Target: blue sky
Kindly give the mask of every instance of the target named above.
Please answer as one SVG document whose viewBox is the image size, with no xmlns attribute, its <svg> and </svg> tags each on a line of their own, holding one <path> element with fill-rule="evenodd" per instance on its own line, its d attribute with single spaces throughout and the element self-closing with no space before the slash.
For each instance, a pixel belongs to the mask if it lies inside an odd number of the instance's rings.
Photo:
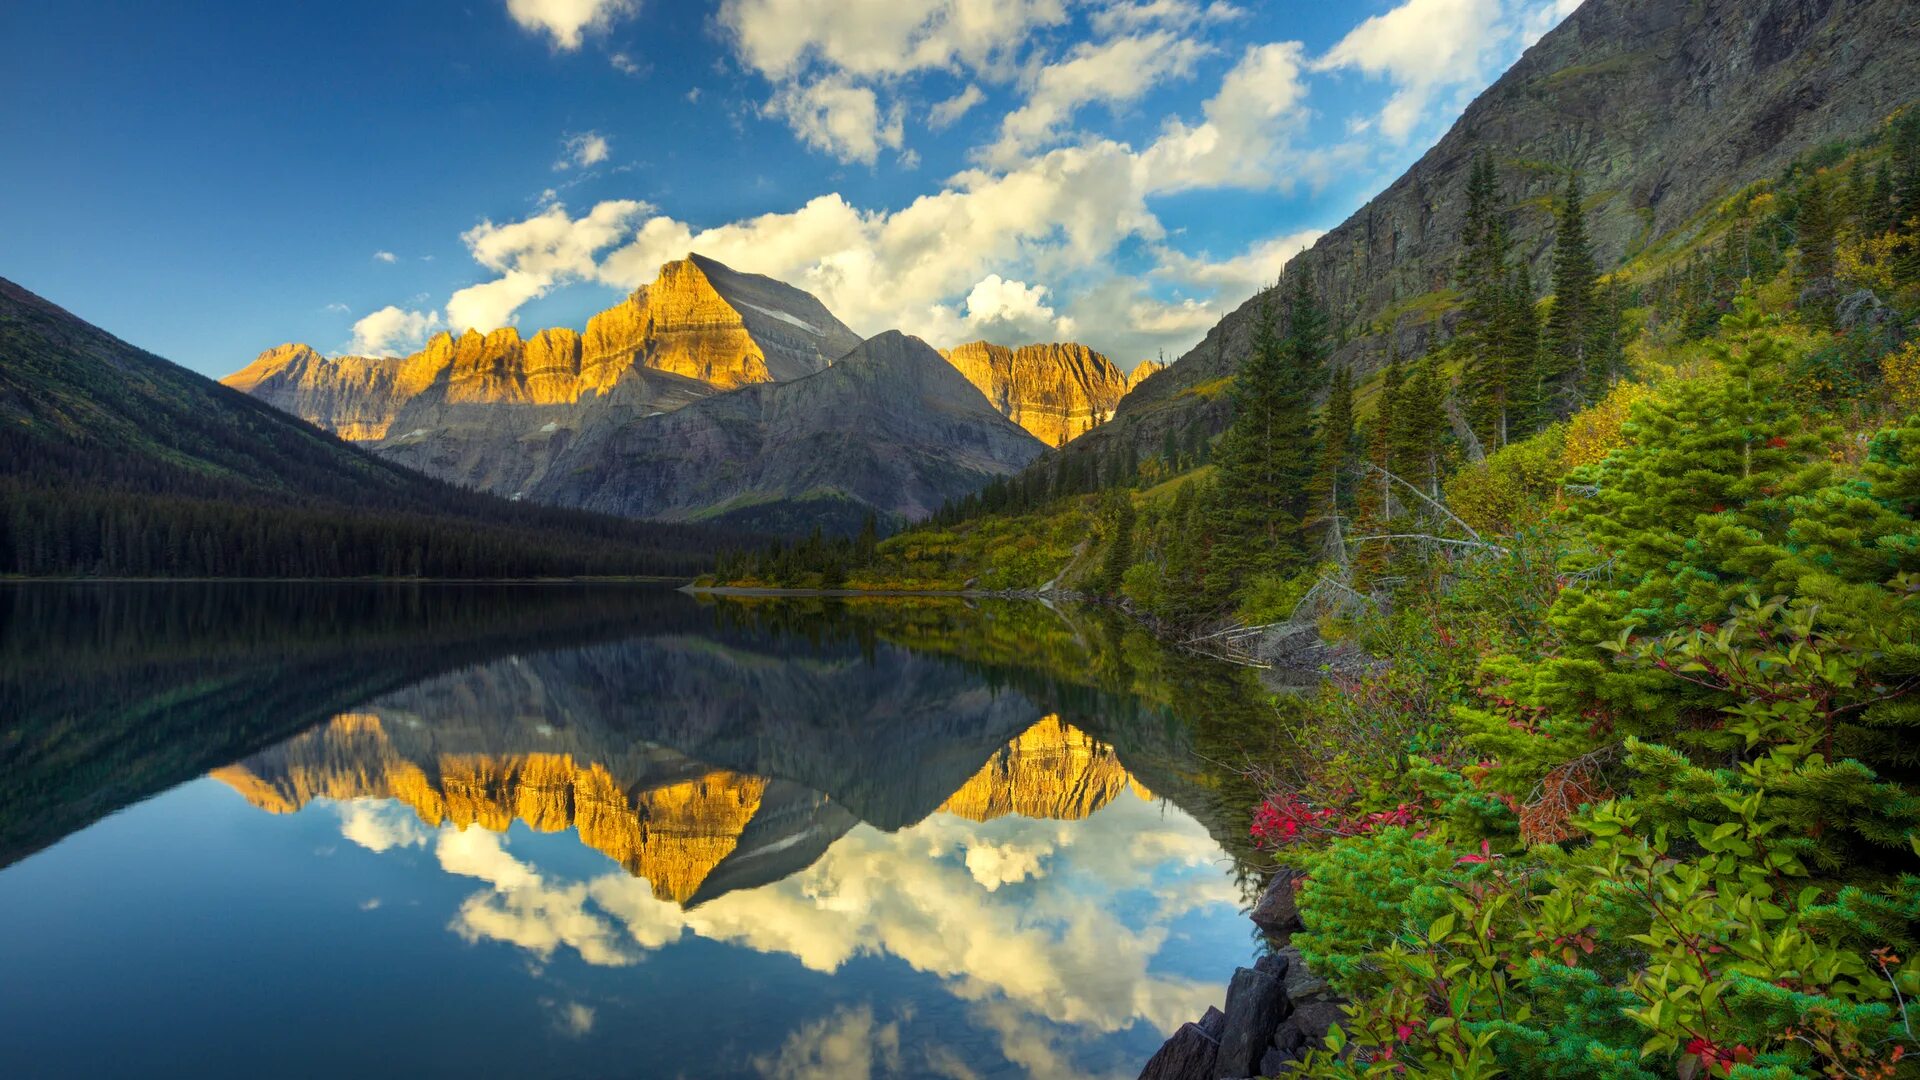
<svg viewBox="0 0 1920 1080">
<path fill-rule="evenodd" d="M 10 61 L 0 71 L 0 272 L 141 346 L 209 374 L 226 374 L 280 341 L 305 341 L 325 351 L 407 352 L 439 328 L 574 325 L 653 277 L 660 263 L 693 250 L 806 287 L 863 335 L 898 326 L 942 346 L 981 337 L 1006 343 L 1073 338 L 1101 348 L 1123 365 L 1183 351 L 1315 235 L 1338 222 L 1413 161 L 1526 46 L 1576 6 L 1576 0 L 495 0 L 288 4 L 10 0 L 0 11 Z"/>
</svg>

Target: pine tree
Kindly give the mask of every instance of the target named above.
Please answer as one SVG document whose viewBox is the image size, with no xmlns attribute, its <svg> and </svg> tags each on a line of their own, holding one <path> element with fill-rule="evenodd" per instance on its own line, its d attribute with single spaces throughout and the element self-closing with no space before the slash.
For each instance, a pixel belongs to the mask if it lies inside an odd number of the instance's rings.
<svg viewBox="0 0 1920 1080">
<path fill-rule="evenodd" d="M 1464 375 L 1467 420 L 1484 446 L 1495 449 L 1507 443 L 1517 379 L 1524 377 L 1519 357 L 1513 353 L 1513 313 L 1508 265 L 1510 242 L 1500 211 L 1502 195 L 1493 159 L 1484 151 L 1475 161 L 1467 188 L 1468 203 L 1463 238 L 1464 250 L 1458 270 L 1458 281 L 1466 297 L 1458 342 L 1468 353 Z"/>
<path fill-rule="evenodd" d="M 1339 542 L 1339 516 L 1344 505 L 1352 501 L 1353 494 L 1348 476 L 1354 429 L 1352 384 L 1350 372 L 1344 366 L 1335 371 L 1323 415 L 1320 433 L 1320 452 L 1310 489 L 1309 530 L 1317 534 L 1317 549 L 1330 552 Z"/>
<path fill-rule="evenodd" d="M 1802 313 L 1816 326 L 1831 326 L 1834 310 L 1834 279 L 1836 235 L 1839 224 L 1832 192 L 1826 172 L 1819 171 L 1810 176 L 1801 186 L 1795 218 L 1800 256 L 1796 282 L 1800 289 Z"/>
<path fill-rule="evenodd" d="M 1324 323 L 1307 273 L 1298 271 L 1289 292 L 1289 330 L 1284 338 L 1278 334 L 1270 300 L 1263 298 L 1255 320 L 1252 352 L 1233 383 L 1234 419 L 1216 451 L 1218 489 L 1214 511 L 1216 569 L 1235 585 L 1249 575 L 1278 569 L 1300 558 L 1308 484 L 1313 473 L 1311 392 L 1325 354 Z"/>
<path fill-rule="evenodd" d="M 1544 348 L 1546 359 L 1546 384 L 1554 399 L 1552 405 L 1557 411 L 1575 404 L 1580 388 L 1587 382 L 1596 321 L 1596 288 L 1597 274 L 1592 247 L 1586 228 L 1582 189 L 1578 173 L 1570 175 L 1558 215 L 1552 271 L 1554 298 L 1544 331 Z"/>
<path fill-rule="evenodd" d="M 1531 269 L 1523 259 L 1507 274 L 1501 323 L 1502 337 L 1498 348 L 1504 360 L 1507 396 L 1504 425 L 1500 432 L 1500 446 L 1541 427 L 1544 397 L 1540 359 L 1540 322 L 1535 300 Z"/>
<path fill-rule="evenodd" d="M 1116 597 L 1120 595 L 1127 570 L 1133 565 L 1134 555 L 1133 534 L 1136 516 L 1131 496 L 1123 491 L 1113 493 L 1109 516 L 1110 538 L 1103 562 L 1100 581 L 1102 592 L 1106 595 Z"/>
<path fill-rule="evenodd" d="M 1902 284 L 1920 282 L 1920 107 L 1909 107 L 1895 123 L 1891 137 L 1892 200 L 1894 221 L 1893 230 L 1901 239 L 1894 251 L 1892 268 L 1895 281 Z"/>
<path fill-rule="evenodd" d="M 1444 433 L 1448 427 L 1445 411 L 1446 383 L 1440 372 L 1437 356 L 1430 352 L 1415 364 L 1395 398 L 1389 440 L 1390 470 L 1408 482 L 1428 490 L 1429 494 L 1438 495 L 1440 476 L 1440 450 Z"/>
</svg>

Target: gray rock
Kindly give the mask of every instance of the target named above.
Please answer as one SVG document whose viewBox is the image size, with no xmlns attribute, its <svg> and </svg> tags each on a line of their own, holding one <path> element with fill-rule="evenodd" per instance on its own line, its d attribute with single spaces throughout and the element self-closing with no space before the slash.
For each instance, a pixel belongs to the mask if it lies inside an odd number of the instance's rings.
<svg viewBox="0 0 1920 1080">
<path fill-rule="evenodd" d="M 1226 1001 L 1225 1023 L 1214 1073 L 1216 1080 L 1252 1076 L 1280 1023 L 1287 1017 L 1290 1007 L 1285 987 L 1279 979 L 1252 968 L 1239 968 L 1230 983 Z"/>
<path fill-rule="evenodd" d="M 1341 1004 L 1323 1001 L 1313 1001 L 1298 1005 L 1275 1034 L 1275 1045 L 1291 1044 L 1290 1049 L 1296 1052 L 1321 1046 L 1329 1030 L 1346 1022 L 1346 1010 Z"/>
<path fill-rule="evenodd" d="M 1290 946 L 1275 954 L 1286 959 L 1287 963 L 1284 978 L 1285 990 L 1290 1000 L 1296 1004 L 1325 997 L 1329 992 L 1328 984 L 1309 970 L 1297 950 Z"/>
<path fill-rule="evenodd" d="M 1284 981 L 1291 962 L 1287 956 L 1275 953 L 1262 956 L 1255 962 L 1254 969 Z"/>
<path fill-rule="evenodd" d="M 1196 1024 L 1187 1022 L 1148 1061 L 1138 1080 L 1213 1080 L 1218 1043 Z"/>
<path fill-rule="evenodd" d="M 1259 1072 L 1262 1077 L 1278 1076 L 1290 1070 L 1297 1058 L 1292 1052 L 1280 1049 L 1276 1046 L 1268 1049 L 1262 1058 L 1259 1067 Z"/>
<path fill-rule="evenodd" d="M 1294 870 L 1282 869 L 1276 873 L 1250 915 L 1251 920 L 1261 929 L 1270 935 L 1300 929 L 1299 910 L 1295 898 L 1296 883 L 1304 876 Z"/>
<path fill-rule="evenodd" d="M 1210 1006 L 1198 1023 L 1199 1027 L 1217 1042 L 1224 1032 L 1226 1019 L 1224 1014 L 1219 1008 Z"/>
</svg>

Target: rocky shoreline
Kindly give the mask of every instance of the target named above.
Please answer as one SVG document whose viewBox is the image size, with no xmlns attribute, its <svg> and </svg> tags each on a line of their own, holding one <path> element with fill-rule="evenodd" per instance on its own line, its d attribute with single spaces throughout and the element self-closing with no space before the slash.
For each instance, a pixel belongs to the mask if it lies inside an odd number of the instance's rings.
<svg viewBox="0 0 1920 1080">
<path fill-rule="evenodd" d="M 1290 1074 L 1310 1051 L 1324 1047 L 1328 1032 L 1346 1021 L 1346 1005 L 1332 994 L 1327 983 L 1309 971 L 1290 938 L 1301 926 L 1294 892 L 1302 875 L 1284 868 L 1276 874 L 1249 916 L 1275 949 L 1252 966 L 1236 969 L 1230 982 L 1224 1010 L 1210 1007 L 1200 1019 L 1184 1024 L 1156 1052 L 1140 1073 L 1140 1080 L 1241 1080 Z"/>
</svg>

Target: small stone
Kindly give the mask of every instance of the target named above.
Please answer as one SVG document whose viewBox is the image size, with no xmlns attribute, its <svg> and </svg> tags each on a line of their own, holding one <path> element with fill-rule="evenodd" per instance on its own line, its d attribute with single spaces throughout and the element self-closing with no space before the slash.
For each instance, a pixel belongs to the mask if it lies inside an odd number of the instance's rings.
<svg viewBox="0 0 1920 1080">
<path fill-rule="evenodd" d="M 1218 1041 L 1224 1032 L 1226 1018 L 1224 1014 L 1219 1008 L 1210 1006 L 1198 1023 L 1199 1027 L 1212 1038 Z"/>
<path fill-rule="evenodd" d="M 1301 928 L 1295 893 L 1296 885 L 1304 877 L 1299 871 L 1281 868 L 1274 876 L 1250 914 L 1250 918 L 1260 929 L 1269 934 L 1290 933 Z"/>
<path fill-rule="evenodd" d="M 1138 1080 L 1213 1080 L 1218 1043 L 1195 1023 L 1186 1023 L 1168 1039 L 1148 1062 Z"/>
<path fill-rule="evenodd" d="M 1290 1007 L 1282 981 L 1250 967 L 1236 970 L 1228 989 L 1225 1011 L 1225 1028 L 1221 1037 L 1214 1075 L 1217 1080 L 1253 1076 L 1264 1051 L 1270 1044 L 1275 1030 L 1286 1017 Z"/>
</svg>

